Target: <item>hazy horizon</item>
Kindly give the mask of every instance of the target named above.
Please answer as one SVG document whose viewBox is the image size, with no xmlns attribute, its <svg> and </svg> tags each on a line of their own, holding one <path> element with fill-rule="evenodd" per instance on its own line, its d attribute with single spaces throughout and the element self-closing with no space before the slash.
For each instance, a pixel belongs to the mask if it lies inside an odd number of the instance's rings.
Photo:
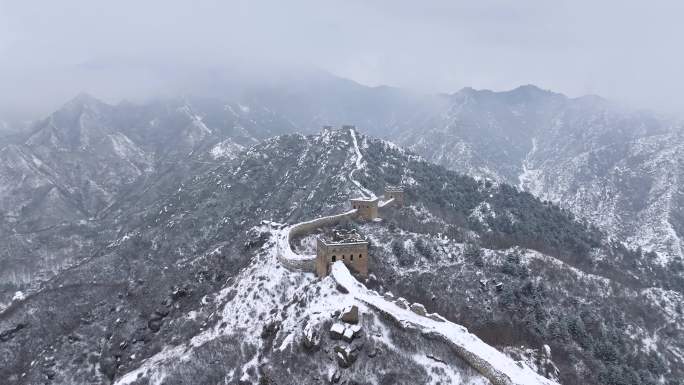
<svg viewBox="0 0 684 385">
<path fill-rule="evenodd" d="M 560 1 L 552 4 L 539 0 L 510 3 L 500 0 L 490 0 L 474 4 L 467 2 L 433 1 L 419 5 L 406 1 L 337 1 L 323 4 L 313 1 L 273 2 L 157 1 L 140 4 L 128 0 L 106 5 L 80 0 L 41 4 L 0 0 L 0 85 L 0 114 L 45 114 L 83 91 L 109 102 L 179 94 L 213 85 L 215 78 L 252 77 L 255 82 L 294 69 L 319 69 L 368 86 L 388 85 L 424 93 L 455 92 L 465 87 L 503 91 L 530 84 L 572 97 L 594 94 L 636 107 L 683 116 L 679 95 L 684 85 L 680 70 L 684 65 L 684 56 L 676 51 L 678 36 L 684 36 L 684 26 L 677 21 L 684 5 L 674 1 L 657 1 L 644 5 L 633 2 Z M 234 70 L 239 67 L 249 68 L 250 74 Z"/>
</svg>

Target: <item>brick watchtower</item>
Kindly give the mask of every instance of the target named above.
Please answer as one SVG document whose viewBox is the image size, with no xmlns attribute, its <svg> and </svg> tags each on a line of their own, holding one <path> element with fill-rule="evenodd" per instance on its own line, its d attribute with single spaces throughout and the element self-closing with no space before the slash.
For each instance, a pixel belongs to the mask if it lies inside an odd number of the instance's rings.
<svg viewBox="0 0 684 385">
<path fill-rule="evenodd" d="M 357 235 L 341 239 L 330 239 L 322 236 L 317 238 L 316 273 L 318 277 L 322 278 L 328 275 L 331 264 L 337 261 L 342 261 L 348 267 L 365 277 L 368 275 L 368 250 L 369 242 Z"/>
<path fill-rule="evenodd" d="M 384 199 L 386 200 L 394 199 L 393 204 L 398 207 L 402 207 L 405 201 L 404 198 L 404 191 L 403 187 L 399 186 L 391 186 L 389 185 L 385 187 Z"/>
<path fill-rule="evenodd" d="M 352 209 L 356 209 L 359 217 L 366 220 L 375 220 L 378 216 L 378 208 L 379 198 L 366 199 L 368 198 L 354 198 L 350 200 Z"/>
</svg>

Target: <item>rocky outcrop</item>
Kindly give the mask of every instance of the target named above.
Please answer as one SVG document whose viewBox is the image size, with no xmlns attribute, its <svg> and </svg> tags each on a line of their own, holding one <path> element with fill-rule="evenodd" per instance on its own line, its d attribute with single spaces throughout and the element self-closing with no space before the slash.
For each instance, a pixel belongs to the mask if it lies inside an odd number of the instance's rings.
<svg viewBox="0 0 684 385">
<path fill-rule="evenodd" d="M 302 343 L 305 349 L 310 351 L 315 349 L 319 345 L 320 341 L 320 336 L 318 332 L 314 327 L 314 326 L 309 323 L 304 327 Z"/>
<path fill-rule="evenodd" d="M 7 341 L 13 338 L 14 335 L 22 330 L 28 326 L 28 324 L 24 323 L 19 323 L 14 327 L 8 330 L 6 330 L 2 332 L 0 332 L 0 341 L 3 342 Z"/>
<path fill-rule="evenodd" d="M 417 303 L 413 303 L 410 307 L 410 310 L 416 314 L 422 316 L 426 316 L 427 313 L 425 307 L 421 304 Z"/>
<path fill-rule="evenodd" d="M 398 297 L 394 302 L 396 305 L 403 309 L 408 309 L 409 307 L 409 305 L 408 301 L 404 298 L 402 297 Z"/>
<path fill-rule="evenodd" d="M 148 321 L 148 327 L 151 331 L 155 333 L 159 331 L 163 323 L 163 319 L 169 314 L 169 311 L 165 309 L 157 309 L 152 315 Z"/>
<path fill-rule="evenodd" d="M 347 368 L 353 364 L 356 360 L 358 356 L 356 352 L 350 348 L 337 345 L 334 349 L 336 359 L 339 366 L 343 368 Z"/>
<path fill-rule="evenodd" d="M 335 322 L 331 327 L 329 331 L 331 339 L 336 340 L 344 340 L 347 342 L 351 342 L 360 335 L 362 329 L 360 325 L 345 325 L 339 322 Z"/>
<path fill-rule="evenodd" d="M 329 330 L 331 339 L 336 340 L 342 339 L 343 336 L 345 331 L 345 326 L 341 323 L 338 322 L 333 324 Z"/>
<path fill-rule="evenodd" d="M 344 309 L 341 315 L 340 314 L 340 318 L 343 322 L 355 324 L 358 323 L 359 319 L 359 312 L 358 307 L 359 306 L 353 305 Z"/>
</svg>

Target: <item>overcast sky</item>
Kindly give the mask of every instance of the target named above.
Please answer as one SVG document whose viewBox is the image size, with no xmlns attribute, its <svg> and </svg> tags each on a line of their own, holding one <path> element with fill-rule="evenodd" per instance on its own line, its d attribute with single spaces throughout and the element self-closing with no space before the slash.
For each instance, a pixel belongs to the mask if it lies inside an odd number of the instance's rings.
<svg viewBox="0 0 684 385">
<path fill-rule="evenodd" d="M 453 92 L 465 86 L 502 90 L 529 83 L 573 96 L 593 93 L 635 105 L 683 115 L 684 63 L 684 0 L 619 1 L 615 0 L 465 0 L 353 0 L 337 1 L 315 0 L 228 1 L 192 0 L 118 0 L 114 1 L 70 0 L 18 1 L 0 0 L 0 110 L 41 109 L 60 104 L 82 90 L 111 101 L 123 98 L 140 98 L 172 91 L 175 86 L 170 79 L 185 79 L 207 71 L 227 70 L 234 63 L 260 63 L 260 69 L 272 66 L 317 67 L 368 85 L 386 84 L 428 91 Z"/>
</svg>

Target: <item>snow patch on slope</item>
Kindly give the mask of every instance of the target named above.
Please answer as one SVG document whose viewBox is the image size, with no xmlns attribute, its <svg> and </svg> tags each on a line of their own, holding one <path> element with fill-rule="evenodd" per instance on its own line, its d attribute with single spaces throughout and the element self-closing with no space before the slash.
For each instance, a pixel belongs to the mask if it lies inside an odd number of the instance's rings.
<svg viewBox="0 0 684 385">
<path fill-rule="evenodd" d="M 518 186 L 520 190 L 527 191 L 538 196 L 541 194 L 543 187 L 540 179 L 542 171 L 541 170 L 532 168 L 532 159 L 537 151 L 537 139 L 532 137 L 532 148 L 525 158 L 522 163 L 522 173 L 518 176 L 519 184 Z"/>
<path fill-rule="evenodd" d="M 227 159 L 233 159 L 237 158 L 238 154 L 246 148 L 236 143 L 231 139 L 227 139 L 227 140 L 220 142 L 210 149 L 210 154 L 214 160 Z"/>
<path fill-rule="evenodd" d="M 376 198 L 375 194 L 371 191 L 365 188 L 361 183 L 356 180 L 353 176 L 356 171 L 360 171 L 363 167 L 363 157 L 360 151 L 357 140 L 355 130 L 352 128 L 350 128 L 350 134 L 353 142 L 354 148 L 356 155 L 356 162 L 355 160 L 356 169 L 351 171 L 349 174 L 349 178 L 351 182 L 355 184 L 359 189 L 364 198 L 370 199 L 374 199 Z"/>
</svg>

